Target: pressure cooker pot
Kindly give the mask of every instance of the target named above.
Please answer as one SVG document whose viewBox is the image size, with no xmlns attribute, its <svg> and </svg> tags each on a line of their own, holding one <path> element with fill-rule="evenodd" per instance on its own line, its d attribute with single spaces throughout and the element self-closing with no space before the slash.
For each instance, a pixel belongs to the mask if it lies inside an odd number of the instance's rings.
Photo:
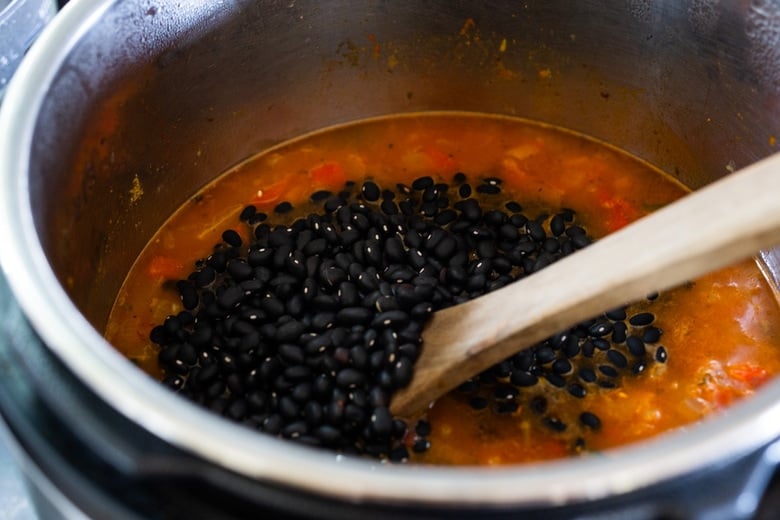
<svg viewBox="0 0 780 520">
<path fill-rule="evenodd" d="M 122 281 L 145 244 L 175 209 L 222 171 L 277 143 L 314 130 L 369 117 L 424 111 L 459 110 L 521 117 L 563 127 L 607 142 L 655 165 L 694 190 L 774 152 L 780 117 L 780 8 L 772 2 L 643 1 L 433 2 L 274 1 L 186 2 L 135 0 L 79 0 L 68 4 L 29 52 L 7 91 L 0 116 L 0 237 L 2 333 L 0 407 L 41 512 L 64 515 L 77 510 L 95 517 L 249 517 L 264 511 L 322 518 L 463 516 L 468 517 L 596 517 L 600 515 L 750 517 L 780 457 L 780 380 L 766 384 L 756 395 L 692 427 L 594 456 L 499 468 L 395 465 L 317 450 L 252 432 L 185 401 L 147 376 L 105 341 L 101 334 Z M 780 287 L 780 250 L 758 252 L 757 261 L 771 284 Z"/>
</svg>

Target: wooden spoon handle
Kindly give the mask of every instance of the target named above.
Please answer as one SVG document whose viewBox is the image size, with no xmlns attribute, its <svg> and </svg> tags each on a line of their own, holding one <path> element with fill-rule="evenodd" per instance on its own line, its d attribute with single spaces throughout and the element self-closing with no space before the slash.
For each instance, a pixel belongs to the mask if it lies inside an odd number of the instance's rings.
<svg viewBox="0 0 780 520">
<path fill-rule="evenodd" d="M 426 407 L 434 400 L 464 381 L 506 358 L 558 332 L 607 310 L 642 298 L 654 291 L 666 289 L 748 257 L 762 248 L 780 244 L 780 153 L 711 184 L 655 212 L 526 278 L 472 301 L 435 313 L 423 333 L 423 346 L 411 385 L 396 393 L 391 404 L 392 413 L 402 416 L 409 415 Z"/>
</svg>

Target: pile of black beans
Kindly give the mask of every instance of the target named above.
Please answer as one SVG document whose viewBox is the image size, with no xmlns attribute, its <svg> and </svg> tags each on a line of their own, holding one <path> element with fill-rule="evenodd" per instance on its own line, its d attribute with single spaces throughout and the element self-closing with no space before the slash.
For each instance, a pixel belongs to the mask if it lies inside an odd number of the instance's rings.
<svg viewBox="0 0 780 520">
<path fill-rule="evenodd" d="M 176 282 L 184 310 L 152 329 L 151 340 L 160 346 L 159 361 L 166 375 L 164 383 L 184 396 L 228 418 L 273 435 L 350 454 L 364 454 L 394 461 L 408 460 L 410 450 L 426 452 L 431 425 L 424 418 L 412 425 L 390 415 L 388 407 L 393 392 L 409 384 L 421 346 L 421 332 L 431 312 L 480 296 L 530 274 L 592 242 L 571 209 L 528 216 L 520 204 L 502 195 L 501 179 L 489 176 L 472 183 L 460 172 L 448 185 L 427 176 L 387 189 L 369 179 L 359 184 L 349 181 L 341 192 L 317 191 L 300 208 L 285 200 L 268 215 L 248 205 L 239 216 L 252 239 L 247 242 L 235 229 L 228 229 L 209 257 L 198 261 L 189 278 Z M 628 318 L 622 308 L 563 332 L 495 366 L 459 388 L 475 409 L 512 414 L 526 395 L 529 405 L 553 431 L 565 431 L 567 423 L 551 411 L 543 392 L 533 396 L 528 389 L 551 389 L 577 399 L 593 388 L 617 387 L 621 373 L 641 374 L 653 360 L 665 361 L 666 351 L 657 345 L 661 333 L 648 312 Z M 598 430 L 600 419 L 585 410 L 579 417 L 579 426 Z"/>
<path fill-rule="evenodd" d="M 654 325 L 655 317 L 651 312 L 639 310 L 628 316 L 627 307 L 620 307 L 594 319 L 583 322 L 503 361 L 461 385 L 458 389 L 459 398 L 465 399 L 474 410 L 486 410 L 498 414 L 512 414 L 524 406 L 553 432 L 566 435 L 572 440 L 571 451 L 581 451 L 587 448 L 585 440 L 587 433 L 601 429 L 601 419 L 596 415 L 566 400 L 583 400 L 590 391 L 620 388 L 621 378 L 642 375 L 652 363 L 665 363 L 668 355 L 666 348 L 659 343 L 663 331 Z M 658 295 L 650 295 L 649 300 L 655 300 Z"/>
</svg>

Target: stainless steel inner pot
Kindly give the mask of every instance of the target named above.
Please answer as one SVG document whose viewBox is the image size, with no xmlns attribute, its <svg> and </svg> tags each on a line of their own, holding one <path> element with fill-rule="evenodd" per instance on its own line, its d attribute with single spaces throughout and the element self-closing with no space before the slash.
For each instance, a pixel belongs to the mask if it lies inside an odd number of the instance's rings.
<svg viewBox="0 0 780 520">
<path fill-rule="evenodd" d="M 210 463 L 265 482 L 352 502 L 471 508 L 574 504 L 639 490 L 714 467 L 756 452 L 771 466 L 780 461 L 780 381 L 770 384 L 753 398 L 698 426 L 594 457 L 508 468 L 446 468 L 393 466 L 335 456 L 262 436 L 216 417 L 172 395 L 115 352 L 99 335 L 117 290 L 137 254 L 167 216 L 201 186 L 228 167 L 276 142 L 320 128 L 365 117 L 424 110 L 461 110 L 513 115 L 559 125 L 601 139 L 635 154 L 695 188 L 775 152 L 780 118 L 780 4 L 770 1 L 651 0 L 510 2 L 265 1 L 183 2 L 164 0 L 73 0 L 32 49 L 7 92 L 0 116 L 0 254 L 3 271 L 23 312 L 48 349 L 115 410 L 163 440 Z M 761 252 L 761 264 L 775 284 L 780 280 L 780 253 Z M 737 507 L 742 512 L 751 510 L 748 496 Z"/>
</svg>

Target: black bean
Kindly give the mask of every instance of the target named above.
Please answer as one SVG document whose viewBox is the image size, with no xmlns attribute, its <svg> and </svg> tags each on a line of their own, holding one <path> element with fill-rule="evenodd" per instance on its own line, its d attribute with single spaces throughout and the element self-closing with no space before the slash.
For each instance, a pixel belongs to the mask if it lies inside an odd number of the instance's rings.
<svg viewBox="0 0 780 520">
<path fill-rule="evenodd" d="M 575 247 L 577 249 L 581 249 L 590 245 L 591 241 L 586 235 L 575 235 L 571 238 L 571 242 Z"/>
<path fill-rule="evenodd" d="M 403 357 L 394 364 L 392 377 L 394 385 L 398 388 L 403 388 L 410 382 L 413 374 L 413 364 L 411 360 L 405 357 Z"/>
<path fill-rule="evenodd" d="M 229 286 L 220 293 L 217 298 L 217 304 L 224 309 L 231 309 L 236 307 L 240 303 L 244 296 L 244 291 L 238 286 Z"/>
<path fill-rule="evenodd" d="M 540 223 L 533 220 L 526 223 L 526 229 L 528 233 L 532 239 L 539 243 L 543 242 L 547 238 L 546 233 Z"/>
<path fill-rule="evenodd" d="M 344 409 L 344 417 L 347 422 L 355 425 L 359 425 L 363 424 L 366 419 L 367 412 L 357 405 L 353 403 L 347 403 Z"/>
<path fill-rule="evenodd" d="M 324 201 L 328 199 L 332 196 L 332 192 L 325 190 L 318 190 L 310 195 L 310 200 L 316 203 Z"/>
<path fill-rule="evenodd" d="M 290 212 L 293 210 L 293 206 L 290 202 L 286 201 L 283 201 L 275 206 L 274 211 L 275 212 L 279 214 L 285 214 Z"/>
<path fill-rule="evenodd" d="M 572 238 L 576 236 L 586 235 L 585 229 L 580 226 L 576 225 L 572 225 L 567 228 L 566 227 L 565 233 L 566 235 Z"/>
<path fill-rule="evenodd" d="M 556 357 L 554 352 L 552 348 L 547 346 L 537 349 L 536 354 L 536 359 L 538 363 L 542 364 L 546 364 L 552 362 Z"/>
<path fill-rule="evenodd" d="M 260 366 L 259 373 L 261 379 L 265 381 L 269 381 L 274 378 L 279 371 L 281 367 L 281 362 L 276 358 L 266 358 Z M 296 353 L 292 352 L 289 354 L 292 356 L 296 356 Z"/>
<path fill-rule="evenodd" d="M 572 383 L 567 386 L 567 391 L 573 396 L 579 398 L 583 398 L 586 396 L 587 392 L 583 386 L 577 383 Z"/>
<path fill-rule="evenodd" d="M 481 240 L 477 245 L 477 255 L 481 258 L 489 258 L 491 259 L 495 257 L 497 253 L 497 249 L 496 245 L 494 241 L 486 240 Z"/>
<path fill-rule="evenodd" d="M 244 207 L 239 216 L 239 220 L 246 222 L 248 221 L 257 214 L 257 209 L 254 205 L 249 205 Z"/>
<path fill-rule="evenodd" d="M 370 229 L 371 223 L 367 216 L 361 213 L 357 213 L 352 216 L 351 223 L 352 228 L 344 228 L 347 229 L 355 229 L 361 232 L 366 233 Z"/>
<path fill-rule="evenodd" d="M 613 366 L 609 365 L 599 365 L 598 368 L 599 372 L 608 377 L 616 377 L 619 375 L 617 371 Z"/>
<path fill-rule="evenodd" d="M 564 422 L 557 418 L 553 417 L 545 417 L 543 420 L 544 425 L 556 432 L 562 432 L 566 430 L 568 426 Z"/>
<path fill-rule="evenodd" d="M 504 207 L 511 212 L 515 213 L 519 213 L 522 211 L 522 207 L 518 202 L 514 201 L 510 201 L 506 203 L 505 203 Z"/>
<path fill-rule="evenodd" d="M 553 216 L 550 222 L 550 229 L 553 235 L 557 237 L 563 234 L 565 230 L 565 219 L 562 214 L 557 214 Z"/>
<path fill-rule="evenodd" d="M 510 377 L 511 383 L 519 387 L 529 387 L 535 385 L 538 381 L 537 376 L 526 371 L 519 370 L 513 372 Z"/>
<path fill-rule="evenodd" d="M 412 450 L 417 453 L 421 453 L 427 451 L 430 447 L 430 441 L 426 439 L 418 439 L 414 442 Z"/>
<path fill-rule="evenodd" d="M 377 184 L 372 181 L 365 181 L 362 186 L 362 193 L 364 198 L 368 201 L 377 201 L 380 196 L 380 190 Z"/>
<path fill-rule="evenodd" d="M 655 343 L 659 341 L 662 335 L 662 331 L 659 327 L 649 326 L 644 329 L 642 336 L 642 340 L 646 343 Z"/>
<path fill-rule="evenodd" d="M 621 322 L 615 322 L 613 326 L 613 330 L 611 338 L 612 342 L 616 344 L 620 344 L 626 341 L 627 337 L 627 328 L 624 322 L 620 321 Z"/>
<path fill-rule="evenodd" d="M 595 382 L 597 378 L 596 374 L 592 369 L 588 368 L 581 368 L 578 372 L 579 377 L 586 382 Z"/>
<path fill-rule="evenodd" d="M 664 363 L 666 362 L 668 358 L 668 354 L 666 348 L 663 346 L 659 346 L 656 350 L 655 357 L 656 361 L 661 362 L 659 363 Z"/>
<path fill-rule="evenodd" d="M 514 226 L 518 228 L 524 227 L 529 220 L 525 215 L 521 214 L 515 214 L 510 217 L 509 222 Z"/>
<path fill-rule="evenodd" d="M 272 248 L 260 248 L 251 250 L 248 256 L 248 263 L 253 267 L 264 266 L 269 264 L 273 258 L 275 250 Z"/>
<path fill-rule="evenodd" d="M 621 308 L 614 309 L 605 313 L 606 317 L 614 321 L 621 321 L 625 320 L 627 316 L 625 307 L 619 307 Z"/>
<path fill-rule="evenodd" d="M 310 428 L 319 425 L 323 422 L 325 414 L 323 407 L 321 404 L 314 401 L 309 401 L 305 403 L 303 410 L 303 416 L 307 424 Z"/>
<path fill-rule="evenodd" d="M 643 360 L 639 360 L 641 361 L 636 362 L 631 368 L 632 373 L 636 375 L 643 373 L 646 369 L 647 367 L 647 363 Z"/>
<path fill-rule="evenodd" d="M 328 242 L 323 238 L 313 238 L 303 245 L 301 251 L 306 257 L 323 254 L 327 250 Z"/>
<path fill-rule="evenodd" d="M 253 226 L 265 221 L 269 217 L 266 213 L 257 211 L 253 216 L 248 219 L 247 223 L 251 226 Z M 256 235 L 258 239 L 261 237 Z M 262 235 L 262 231 L 260 234 Z"/>
<path fill-rule="evenodd" d="M 406 195 L 410 195 L 412 192 L 412 188 L 402 183 L 397 183 L 399 184 L 396 184 L 397 191 L 401 194 Z"/>
<path fill-rule="evenodd" d="M 582 424 L 594 430 L 598 430 L 601 426 L 601 422 L 599 418 L 594 414 L 590 412 L 585 411 L 580 414 L 579 419 Z"/>
<path fill-rule="evenodd" d="M 558 388 L 562 388 L 566 386 L 566 379 L 559 375 L 554 373 L 545 373 L 543 376 L 550 384 Z"/>
<path fill-rule="evenodd" d="M 424 176 L 414 180 L 411 185 L 412 188 L 419 191 L 425 190 L 427 188 L 434 185 L 434 182 L 431 176 Z"/>
<path fill-rule="evenodd" d="M 399 211 L 399 207 L 396 205 L 394 201 L 389 199 L 384 199 L 380 206 L 382 211 L 387 215 L 398 215 Z"/>
<path fill-rule="evenodd" d="M 451 209 L 447 208 L 437 213 L 434 219 L 434 222 L 439 225 L 444 226 L 448 225 L 456 220 L 458 216 L 457 212 Z"/>
<path fill-rule="evenodd" d="M 403 240 L 406 246 L 411 249 L 420 249 L 423 247 L 424 241 L 423 237 L 417 232 L 413 230 L 408 231 Z"/>
<path fill-rule="evenodd" d="M 271 414 L 262 421 L 261 427 L 264 432 L 274 435 L 279 433 L 281 430 L 283 425 L 283 421 L 282 417 L 278 414 Z"/>
<path fill-rule="evenodd" d="M 422 197 L 423 203 L 428 203 L 436 201 L 438 197 L 438 193 L 434 185 L 426 187 L 423 191 Z M 423 204 L 423 208 L 424 208 L 426 204 Z"/>
<path fill-rule="evenodd" d="M 189 342 L 193 345 L 199 348 L 204 348 L 210 343 L 214 333 L 212 327 L 208 324 L 199 322 L 193 331 L 189 338 Z M 160 342 L 154 341 L 158 344 Z"/>
<path fill-rule="evenodd" d="M 613 349 L 607 350 L 607 358 L 612 364 L 618 368 L 623 368 L 627 367 L 628 363 L 626 357 L 620 352 Z"/>
<path fill-rule="evenodd" d="M 243 241 L 239 233 L 232 229 L 228 229 L 222 233 L 222 240 L 229 245 L 235 247 L 239 247 L 242 245 Z"/>
<path fill-rule="evenodd" d="M 343 388 L 351 388 L 364 383 L 365 377 L 361 371 L 351 368 L 345 368 L 338 372 L 336 376 L 336 384 Z"/>
<path fill-rule="evenodd" d="M 320 268 L 319 277 L 321 283 L 327 287 L 334 288 L 338 287 L 343 282 L 347 279 L 347 275 L 344 270 L 336 266 L 330 266 L 326 267 L 324 266 Z"/>
<path fill-rule="evenodd" d="M 407 313 L 401 310 L 389 310 L 391 311 L 380 312 L 373 317 L 372 326 L 387 327 L 395 329 L 399 329 L 405 326 L 409 323 L 410 317 Z"/>
<path fill-rule="evenodd" d="M 375 434 L 381 436 L 387 436 L 392 433 L 393 423 L 393 418 L 389 411 L 386 407 L 376 407 L 370 417 L 370 424 Z"/>
<path fill-rule="evenodd" d="M 536 272 L 548 266 L 555 260 L 553 256 L 543 251 L 538 257 L 531 270 L 531 272 Z"/>
<path fill-rule="evenodd" d="M 655 317 L 652 313 L 648 312 L 641 312 L 634 315 L 629 319 L 629 323 L 634 326 L 643 326 L 650 325 L 654 321 Z"/>
<path fill-rule="evenodd" d="M 590 326 L 588 330 L 589 334 L 594 337 L 601 337 L 605 336 L 610 333 L 613 329 L 613 324 L 609 322 L 603 321 L 599 321 Z"/>
<path fill-rule="evenodd" d="M 190 310 L 194 309 L 198 306 L 199 300 L 199 296 L 195 287 L 190 283 L 186 281 L 179 281 L 176 285 L 179 292 L 183 307 Z M 239 296 L 243 296 L 243 292 L 241 292 Z"/>
<path fill-rule="evenodd" d="M 216 277 L 216 271 L 210 266 L 207 265 L 198 271 L 192 274 L 190 278 L 196 287 L 203 288 L 209 285 L 215 281 Z"/>
<path fill-rule="evenodd" d="M 476 223 L 480 221 L 482 217 L 482 210 L 477 200 L 469 198 L 458 202 L 455 204 L 455 208 L 461 212 L 461 218 L 473 223 Z"/>
<path fill-rule="evenodd" d="M 310 325 L 313 330 L 322 332 L 329 328 L 333 327 L 336 321 L 336 312 L 322 311 L 312 316 Z"/>
<path fill-rule="evenodd" d="M 572 366 L 571 362 L 566 359 L 558 359 L 554 361 L 551 367 L 553 372 L 559 375 L 564 375 L 568 373 L 572 370 Z"/>
<path fill-rule="evenodd" d="M 646 352 L 645 343 L 639 337 L 632 335 L 627 338 L 626 343 L 628 350 L 633 356 L 637 357 L 644 356 Z"/>
<path fill-rule="evenodd" d="M 421 321 L 426 319 L 434 311 L 433 307 L 430 303 L 426 302 L 421 302 L 421 303 L 414 305 L 409 312 L 410 316 L 416 320 Z"/>
<path fill-rule="evenodd" d="M 310 400 L 312 393 L 312 388 L 310 383 L 306 382 L 302 382 L 293 387 L 290 396 L 298 403 L 305 404 Z M 293 374 L 294 380 L 304 380 L 308 378 L 310 374 L 308 367 L 302 366 L 295 366 L 285 371 L 286 376 L 291 370 L 295 370 L 299 372 L 304 369 L 308 371 L 308 373 L 302 374 Z"/>
<path fill-rule="evenodd" d="M 443 261 L 447 260 L 456 252 L 458 248 L 458 244 L 456 239 L 450 236 L 446 236 L 439 241 L 439 243 L 433 248 L 433 253 L 435 257 Z"/>
<path fill-rule="evenodd" d="M 542 244 L 542 248 L 548 253 L 555 253 L 559 251 L 560 245 L 559 241 L 555 238 L 549 237 L 544 240 Z"/>
<path fill-rule="evenodd" d="M 403 246 L 403 243 L 399 237 L 394 236 L 387 239 L 384 244 L 384 254 L 388 263 L 401 263 L 406 257 L 406 252 Z"/>
<path fill-rule="evenodd" d="M 300 322 L 295 320 L 291 320 L 277 327 L 275 335 L 275 341 L 282 343 L 292 343 L 298 340 L 305 330 L 305 326 Z"/>
<path fill-rule="evenodd" d="M 304 350 L 300 346 L 292 344 L 281 344 L 278 349 L 279 355 L 281 359 L 290 364 L 298 364 L 303 363 L 305 356 Z"/>
</svg>

